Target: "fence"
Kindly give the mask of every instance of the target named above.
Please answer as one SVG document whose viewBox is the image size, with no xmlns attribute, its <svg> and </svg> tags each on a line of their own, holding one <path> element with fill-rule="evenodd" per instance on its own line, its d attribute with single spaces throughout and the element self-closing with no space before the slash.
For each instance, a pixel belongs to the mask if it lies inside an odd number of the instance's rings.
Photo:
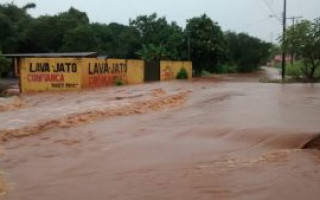
<svg viewBox="0 0 320 200">
<path fill-rule="evenodd" d="M 59 91 L 78 90 L 82 88 L 94 88 L 115 85 L 117 81 L 123 84 L 140 84 L 145 82 L 146 70 L 146 65 L 144 61 L 140 60 L 114 59 L 84 58 L 22 58 L 19 66 L 20 70 L 21 92 L 36 91 Z M 161 61 L 160 64 L 160 73 L 159 71 L 161 81 L 174 79 L 181 68 L 185 68 L 188 72 L 189 78 L 192 78 L 192 62 L 176 61 Z"/>
</svg>

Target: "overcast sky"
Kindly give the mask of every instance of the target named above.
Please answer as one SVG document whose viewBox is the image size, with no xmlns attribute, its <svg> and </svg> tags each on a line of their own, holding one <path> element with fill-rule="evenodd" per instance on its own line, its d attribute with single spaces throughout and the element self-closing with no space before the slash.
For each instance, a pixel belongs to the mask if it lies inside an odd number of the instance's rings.
<svg viewBox="0 0 320 200">
<path fill-rule="evenodd" d="M 29 2 L 36 2 L 37 8 L 29 11 L 32 16 L 36 17 L 40 15 L 51 14 L 56 14 L 67 10 L 72 6 L 87 13 L 91 22 L 98 22 L 105 23 L 116 22 L 124 24 L 128 24 L 130 18 L 134 18 L 138 15 L 149 14 L 156 12 L 161 16 L 166 16 L 168 21 L 176 21 L 180 26 L 185 27 L 186 19 L 205 13 L 215 21 L 217 21 L 224 31 L 229 30 L 233 30 L 239 32 L 245 32 L 265 40 L 275 42 L 281 31 L 281 23 L 278 19 L 269 17 L 269 15 L 277 14 L 280 20 L 283 7 L 283 0 L 51 0 L 0 0 L 1 3 L 9 2 L 13 2 L 19 6 L 22 6 Z M 293 16 L 302 16 L 306 19 L 313 19 L 320 16 L 320 0 L 287 0 L 288 4 L 288 17 Z M 291 19 L 288 24 L 292 24 Z"/>
</svg>

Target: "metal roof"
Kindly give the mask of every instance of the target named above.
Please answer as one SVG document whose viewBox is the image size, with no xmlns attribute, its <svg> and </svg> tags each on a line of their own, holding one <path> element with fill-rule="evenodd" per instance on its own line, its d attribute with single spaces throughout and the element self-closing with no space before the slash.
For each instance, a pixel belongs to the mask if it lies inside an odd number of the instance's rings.
<svg viewBox="0 0 320 200">
<path fill-rule="evenodd" d="M 96 52 L 69 52 L 67 53 L 21 53 L 7 54 L 3 54 L 4 57 L 12 58 L 15 57 L 27 57 L 25 58 L 32 57 L 47 57 L 45 58 L 54 57 L 97 57 L 98 55 L 98 53 Z"/>
</svg>

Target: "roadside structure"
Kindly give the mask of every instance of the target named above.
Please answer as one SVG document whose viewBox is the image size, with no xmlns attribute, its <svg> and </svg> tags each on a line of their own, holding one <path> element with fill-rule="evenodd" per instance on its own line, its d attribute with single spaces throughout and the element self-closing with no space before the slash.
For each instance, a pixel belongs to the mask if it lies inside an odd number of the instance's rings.
<svg viewBox="0 0 320 200">
<path fill-rule="evenodd" d="M 160 61 L 146 62 L 142 60 L 122 59 L 117 59 L 102 57 L 98 57 L 98 52 L 74 52 L 70 53 L 37 53 L 15 54 L 4 54 L 3 57 L 12 58 L 16 76 L 20 79 L 20 92 L 26 92 L 49 91 L 68 91 L 77 90 L 85 88 L 94 88 L 114 85 L 119 84 L 139 84 L 151 81 L 162 81 L 175 79 L 176 75 L 184 67 L 188 73 L 189 80 L 192 78 L 192 63 L 188 61 Z"/>
</svg>

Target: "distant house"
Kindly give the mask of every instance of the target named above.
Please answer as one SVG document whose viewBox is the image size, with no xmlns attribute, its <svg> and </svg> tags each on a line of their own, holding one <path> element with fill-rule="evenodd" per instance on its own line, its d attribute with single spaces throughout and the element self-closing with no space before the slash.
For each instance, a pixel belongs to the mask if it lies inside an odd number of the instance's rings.
<svg viewBox="0 0 320 200">
<path fill-rule="evenodd" d="M 277 63 L 281 63 L 282 61 L 282 54 L 277 54 L 276 56 L 275 54 L 274 61 Z M 290 62 L 292 58 L 291 55 L 286 55 L 286 62 Z"/>
</svg>

